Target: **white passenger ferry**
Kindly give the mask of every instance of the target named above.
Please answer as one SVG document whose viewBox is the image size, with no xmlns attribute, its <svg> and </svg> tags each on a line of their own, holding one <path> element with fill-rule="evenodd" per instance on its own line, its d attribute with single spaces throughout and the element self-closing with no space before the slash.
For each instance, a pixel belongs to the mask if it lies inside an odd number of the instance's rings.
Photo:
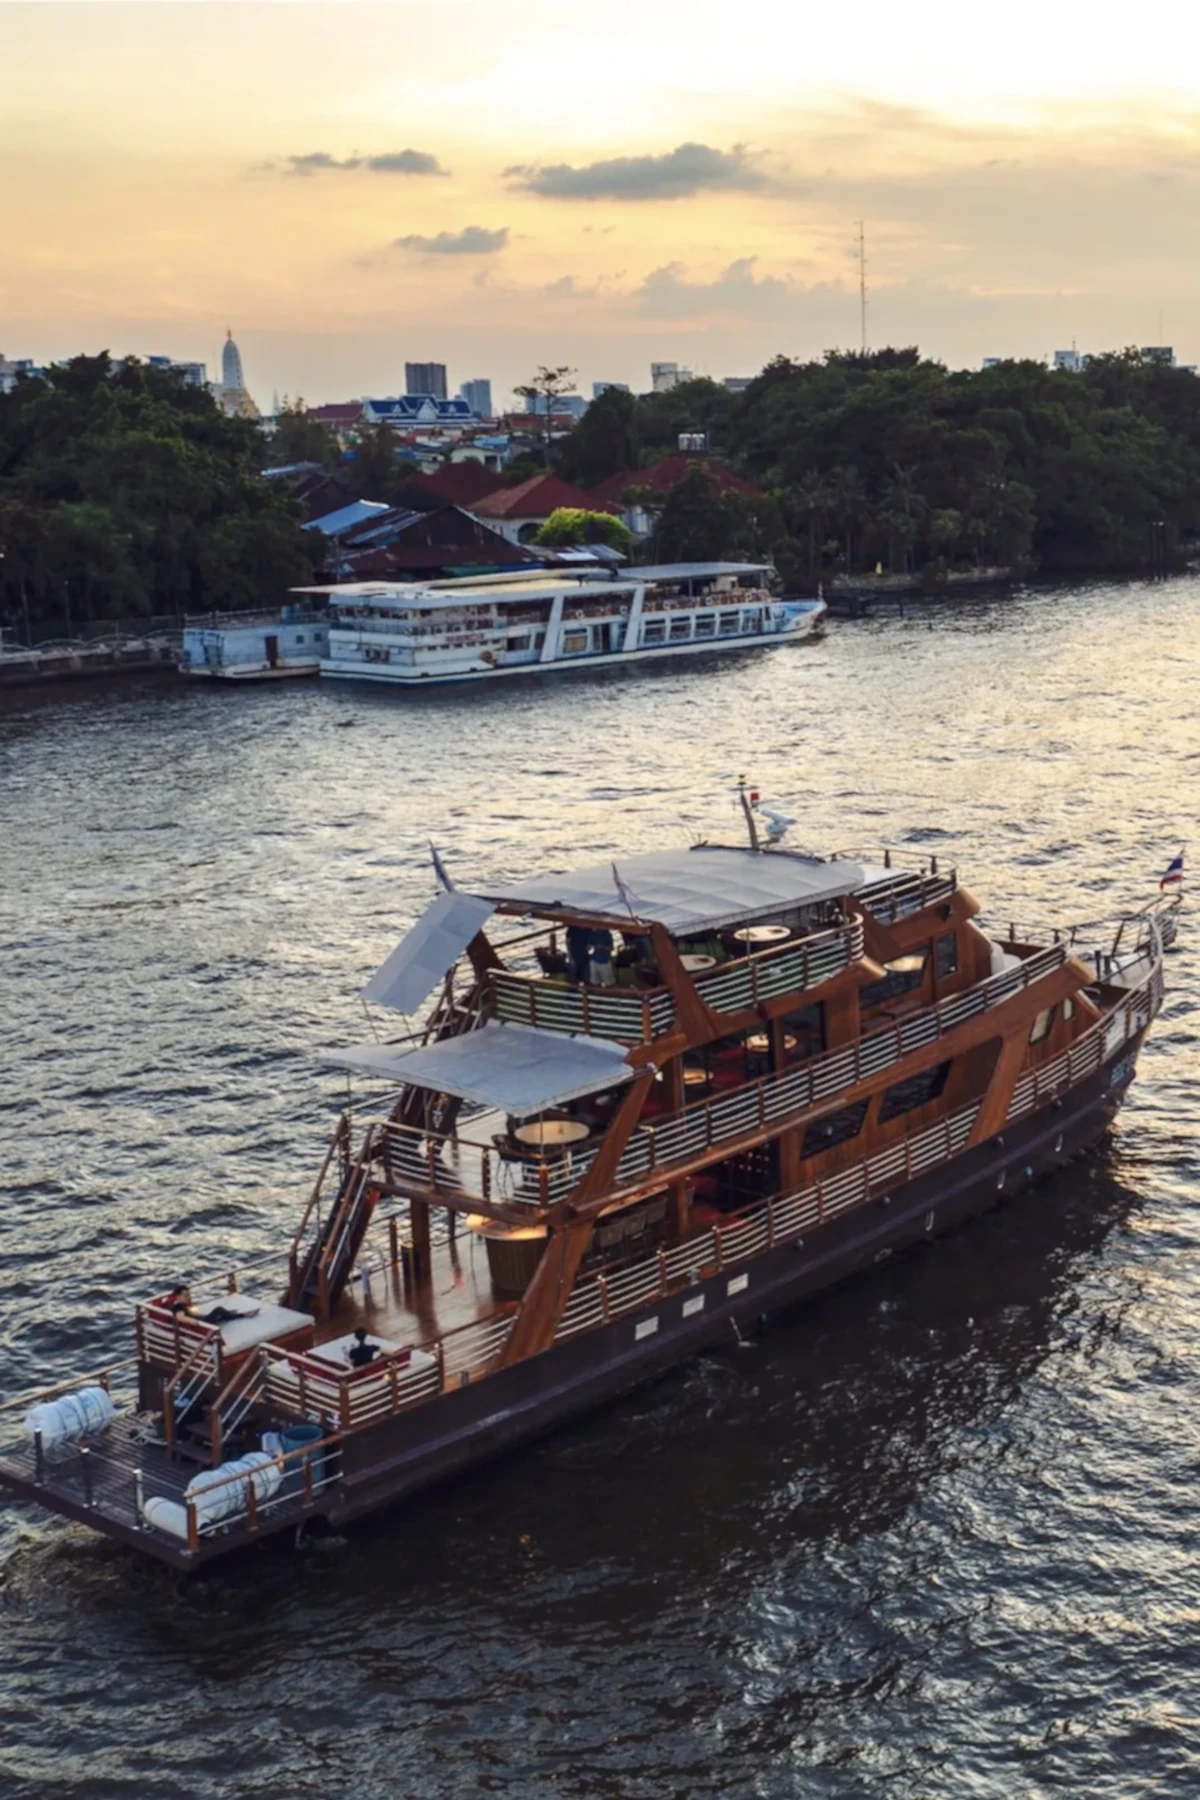
<svg viewBox="0 0 1200 1800">
<path fill-rule="evenodd" d="M 570 665 L 603 666 L 704 651 L 758 648 L 795 642 L 813 633 L 826 611 L 823 600 L 782 600 L 767 585 L 770 564 L 698 563 L 631 569 L 614 578 L 594 570 L 564 575 L 561 571 L 418 583 L 372 582 L 296 590 L 329 597 L 329 645 L 320 673 L 407 685 L 476 681 Z"/>
</svg>

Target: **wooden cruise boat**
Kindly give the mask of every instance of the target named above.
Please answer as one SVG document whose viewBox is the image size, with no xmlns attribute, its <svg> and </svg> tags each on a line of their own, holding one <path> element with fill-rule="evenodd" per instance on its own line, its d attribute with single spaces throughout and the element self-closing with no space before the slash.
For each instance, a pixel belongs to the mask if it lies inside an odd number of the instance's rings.
<svg viewBox="0 0 1200 1800">
<path fill-rule="evenodd" d="M 413 1018 L 435 996 L 423 1027 L 405 1038 L 329 1050 L 323 1059 L 384 1086 L 388 1098 L 369 1122 L 342 1116 L 292 1239 L 271 1265 L 235 1271 L 185 1311 L 155 1294 L 136 1307 L 126 1361 L 10 1403 L 0 1414 L 0 1484 L 176 1567 L 191 1568 L 316 1517 L 340 1526 L 544 1432 L 777 1310 L 1014 1196 L 1096 1142 L 1122 1101 L 1162 994 L 1162 935 L 1155 911 L 1121 925 L 1103 949 L 1065 933 L 984 932 L 977 902 L 952 871 L 806 856 L 759 842 L 756 814 L 744 798 L 752 845 L 671 850 L 522 881 L 442 891 L 363 992 Z M 368 1347 L 351 1362 L 359 1327 Z"/>
<path fill-rule="evenodd" d="M 329 643 L 321 665 L 321 675 L 409 686 L 488 681 L 564 667 L 624 666 L 628 663 L 701 653 L 781 646 L 811 636 L 826 612 L 824 601 L 778 599 L 768 587 L 769 564 L 696 563 L 627 570 L 616 576 L 592 568 L 416 583 L 368 582 L 297 591 L 326 595 L 330 613 Z"/>
</svg>

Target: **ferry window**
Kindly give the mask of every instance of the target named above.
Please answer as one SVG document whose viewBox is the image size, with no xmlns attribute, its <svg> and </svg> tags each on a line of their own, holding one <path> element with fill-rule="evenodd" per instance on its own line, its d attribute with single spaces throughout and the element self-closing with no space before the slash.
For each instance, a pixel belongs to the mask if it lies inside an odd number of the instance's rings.
<svg viewBox="0 0 1200 1800">
<path fill-rule="evenodd" d="M 303 644 L 305 641 L 305 635 L 301 633 L 296 635 L 296 641 L 297 645 Z"/>
<path fill-rule="evenodd" d="M 944 1089 L 951 1064 L 947 1061 L 932 1068 L 898 1082 L 884 1092 L 879 1111 L 879 1123 L 883 1124 L 939 1096 Z"/>
<path fill-rule="evenodd" d="M 721 634 L 737 633 L 739 626 L 739 613 L 735 612 L 722 612 L 719 616 L 719 630 Z"/>
<path fill-rule="evenodd" d="M 1030 1029 L 1029 1040 L 1030 1044 L 1036 1044 L 1042 1041 L 1049 1035 L 1053 1021 L 1055 1008 L 1051 1007 L 1038 1013 Z"/>
<path fill-rule="evenodd" d="M 958 966 L 956 937 L 953 932 L 937 937 L 934 944 L 935 966 L 938 977 L 948 976 L 957 972 Z"/>
<path fill-rule="evenodd" d="M 677 641 L 690 638 L 691 634 L 691 617 L 674 618 L 670 623 L 670 641 Z"/>
<path fill-rule="evenodd" d="M 803 1140 L 801 1154 L 803 1158 L 813 1157 L 857 1136 L 863 1124 L 869 1102 L 863 1100 L 811 1123 L 806 1129 Z"/>
<path fill-rule="evenodd" d="M 589 631 L 585 628 L 567 631 L 563 633 L 561 646 L 563 654 L 575 654 L 587 651 L 589 638 Z"/>
<path fill-rule="evenodd" d="M 665 621 L 661 619 L 646 620 L 643 630 L 643 644 L 662 643 L 665 638 Z"/>
<path fill-rule="evenodd" d="M 1074 1016 L 1075 1004 L 1073 998 L 1067 998 L 1062 1003 L 1061 1009 L 1063 1020 L 1069 1020 Z"/>
<path fill-rule="evenodd" d="M 741 628 L 744 633 L 757 632 L 761 625 L 761 615 L 756 611 L 747 611 L 742 614 Z"/>
<path fill-rule="evenodd" d="M 517 651 L 527 649 L 530 642 L 530 634 L 528 632 L 510 635 L 506 638 L 506 650 L 511 651 Z"/>
<path fill-rule="evenodd" d="M 709 637 L 715 634 L 716 620 L 715 615 L 708 613 L 696 615 L 694 633 L 696 637 Z"/>
<path fill-rule="evenodd" d="M 860 990 L 860 1007 L 872 1006 L 920 987 L 922 982 L 926 957 L 926 951 L 908 953 L 884 965 L 887 972 L 883 979 L 867 985 Z"/>
</svg>

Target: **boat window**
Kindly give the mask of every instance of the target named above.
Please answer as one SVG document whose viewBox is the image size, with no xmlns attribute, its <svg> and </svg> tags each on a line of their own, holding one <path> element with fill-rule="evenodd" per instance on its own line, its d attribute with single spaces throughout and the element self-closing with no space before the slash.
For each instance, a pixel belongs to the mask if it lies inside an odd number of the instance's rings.
<svg viewBox="0 0 1200 1800">
<path fill-rule="evenodd" d="M 677 641 L 690 638 L 691 634 L 691 619 L 688 615 L 683 617 L 672 619 L 670 623 L 670 641 Z"/>
<path fill-rule="evenodd" d="M 883 1124 L 939 1096 L 945 1087 L 951 1063 L 947 1061 L 900 1081 L 885 1091 L 879 1108 L 878 1123 Z"/>
<path fill-rule="evenodd" d="M 1051 1007 L 1038 1013 L 1030 1029 L 1029 1040 L 1030 1044 L 1036 1044 L 1042 1041 L 1049 1035 L 1053 1021 L 1055 1008 Z"/>
<path fill-rule="evenodd" d="M 589 633 L 587 628 L 564 631 L 561 643 L 561 647 L 563 655 L 576 654 L 587 651 L 589 640 Z"/>
<path fill-rule="evenodd" d="M 715 634 L 716 620 L 714 613 L 697 614 L 694 626 L 694 636 L 699 637 L 709 637 Z"/>
<path fill-rule="evenodd" d="M 1075 1003 L 1073 998 L 1067 998 L 1062 1003 L 1061 1009 L 1063 1020 L 1069 1020 L 1074 1016 L 1075 1008 Z"/>
<path fill-rule="evenodd" d="M 869 1007 L 918 988 L 922 983 L 927 952 L 923 950 L 901 956 L 884 965 L 887 972 L 883 978 L 860 989 L 860 1007 Z"/>
<path fill-rule="evenodd" d="M 661 619 L 654 619 L 645 621 L 643 632 L 643 644 L 662 643 L 665 638 L 665 621 Z"/>
<path fill-rule="evenodd" d="M 858 1135 L 864 1121 L 869 1101 L 864 1099 L 812 1123 L 806 1129 L 802 1145 L 801 1156 L 807 1158 L 815 1156 Z"/>
<path fill-rule="evenodd" d="M 739 628 L 739 612 L 722 612 L 719 616 L 719 630 L 720 634 L 736 633 Z"/>
<path fill-rule="evenodd" d="M 511 651 L 526 650 L 530 642 L 530 633 L 522 633 L 509 635 L 506 640 L 506 650 Z"/>
<path fill-rule="evenodd" d="M 956 934 L 949 933 L 938 937 L 934 944 L 935 966 L 938 977 L 948 976 L 957 972 L 958 966 Z"/>
<path fill-rule="evenodd" d="M 757 632 L 761 625 L 761 614 L 755 610 L 748 610 L 742 614 L 741 623 L 742 632 Z"/>
<path fill-rule="evenodd" d="M 296 640 L 297 645 L 303 644 L 305 641 L 305 636 L 302 632 L 296 635 Z"/>
</svg>

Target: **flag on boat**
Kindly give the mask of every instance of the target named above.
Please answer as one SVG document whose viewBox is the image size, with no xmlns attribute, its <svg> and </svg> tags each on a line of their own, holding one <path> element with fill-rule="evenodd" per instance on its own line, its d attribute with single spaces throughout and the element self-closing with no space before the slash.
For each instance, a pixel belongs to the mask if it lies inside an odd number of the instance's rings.
<svg viewBox="0 0 1200 1800">
<path fill-rule="evenodd" d="M 1160 892 L 1171 886 L 1182 885 L 1184 870 L 1184 855 L 1182 850 L 1170 863 L 1160 880 Z"/>
<path fill-rule="evenodd" d="M 614 882 L 620 899 L 632 917 L 637 918 L 637 901 L 622 879 L 614 861 L 611 866 Z"/>
<path fill-rule="evenodd" d="M 434 871 L 438 884 L 442 890 L 449 893 L 454 891 L 454 884 L 447 872 L 437 849 L 431 842 L 430 847 Z"/>
</svg>

